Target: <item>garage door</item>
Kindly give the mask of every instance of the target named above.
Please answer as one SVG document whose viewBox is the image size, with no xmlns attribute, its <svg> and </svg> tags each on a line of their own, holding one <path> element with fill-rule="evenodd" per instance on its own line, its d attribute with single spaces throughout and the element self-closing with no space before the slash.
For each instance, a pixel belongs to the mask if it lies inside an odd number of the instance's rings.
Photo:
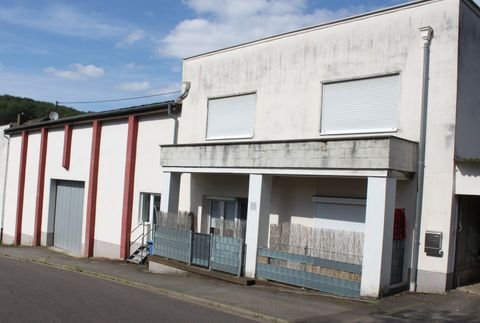
<svg viewBox="0 0 480 323">
<path fill-rule="evenodd" d="M 54 246 L 80 255 L 81 249 L 81 241 L 82 229 L 83 211 L 84 189 L 84 182 L 72 181 L 57 181 L 56 192 L 55 214 L 54 235 Z"/>
</svg>

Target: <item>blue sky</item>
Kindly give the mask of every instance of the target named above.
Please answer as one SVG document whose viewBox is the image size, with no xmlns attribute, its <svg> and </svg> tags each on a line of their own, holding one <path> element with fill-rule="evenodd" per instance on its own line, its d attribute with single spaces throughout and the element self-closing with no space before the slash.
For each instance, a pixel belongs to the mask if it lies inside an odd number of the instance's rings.
<svg viewBox="0 0 480 323">
<path fill-rule="evenodd" d="M 23 96 L 46 101 L 84 101 L 133 97 L 180 90 L 182 58 L 207 51 L 356 14 L 404 2 L 400 0 L 338 0 L 334 1 L 296 0 L 208 0 L 158 1 L 130 0 L 102 1 L 94 0 L 73 1 L 21 0 L 1 0 L 0 5 L 0 94 Z M 165 100 L 168 96 L 138 100 L 96 104 L 66 104 L 82 110 L 96 111 Z"/>
</svg>

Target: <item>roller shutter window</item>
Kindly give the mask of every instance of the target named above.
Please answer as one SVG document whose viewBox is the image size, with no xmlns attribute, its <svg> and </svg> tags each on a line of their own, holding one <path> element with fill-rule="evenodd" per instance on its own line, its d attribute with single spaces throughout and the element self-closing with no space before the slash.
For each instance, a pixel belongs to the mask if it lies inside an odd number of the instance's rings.
<svg viewBox="0 0 480 323">
<path fill-rule="evenodd" d="M 331 83 L 327 83 L 323 85 L 323 90 L 321 132 L 325 134 L 357 133 L 384 132 L 395 131 L 397 127 L 397 113 L 399 105 L 400 95 L 400 79 L 398 74 L 386 76 Z"/>
<path fill-rule="evenodd" d="M 206 135 L 207 139 L 222 139 L 245 138 L 250 138 L 254 135 L 256 100 L 256 94 L 249 94 L 247 95 L 243 95 L 213 99 L 209 99 L 208 104 L 207 135 Z"/>
</svg>

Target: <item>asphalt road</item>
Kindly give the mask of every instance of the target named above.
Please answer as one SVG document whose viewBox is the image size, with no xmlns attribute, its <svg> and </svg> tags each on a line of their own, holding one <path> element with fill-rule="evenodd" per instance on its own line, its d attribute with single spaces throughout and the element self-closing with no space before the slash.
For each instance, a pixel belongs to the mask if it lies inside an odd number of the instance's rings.
<svg viewBox="0 0 480 323">
<path fill-rule="evenodd" d="M 65 271 L 33 263 L 17 261 L 0 257 L 0 322 L 233 322 L 252 322 L 247 319 L 235 316 L 209 308 L 182 301 L 147 291 L 83 275 L 79 273 Z"/>
</svg>

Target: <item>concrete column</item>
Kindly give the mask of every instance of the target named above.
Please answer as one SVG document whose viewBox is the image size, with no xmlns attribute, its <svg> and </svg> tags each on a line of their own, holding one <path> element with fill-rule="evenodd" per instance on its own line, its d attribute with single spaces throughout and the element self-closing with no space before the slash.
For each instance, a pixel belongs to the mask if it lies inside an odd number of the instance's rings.
<svg viewBox="0 0 480 323">
<path fill-rule="evenodd" d="M 390 284 L 390 280 L 392 253 L 393 227 L 396 190 L 396 179 L 392 178 L 381 178 L 369 177 L 368 180 L 364 243 L 361 287 L 360 296 L 379 297 L 388 291 Z"/>
<path fill-rule="evenodd" d="M 256 273 L 257 249 L 259 246 L 263 247 L 267 247 L 268 243 L 268 230 L 270 207 L 272 180 L 272 176 L 251 174 L 249 180 L 248 210 L 247 214 L 246 235 L 245 241 L 246 245 L 245 270 L 245 276 L 247 277 L 254 278 Z"/>
<path fill-rule="evenodd" d="M 162 185 L 161 198 L 160 211 L 165 212 L 169 212 L 174 213 L 178 212 L 179 196 L 180 183 L 181 173 L 171 173 L 164 172 L 162 175 Z"/>
</svg>

